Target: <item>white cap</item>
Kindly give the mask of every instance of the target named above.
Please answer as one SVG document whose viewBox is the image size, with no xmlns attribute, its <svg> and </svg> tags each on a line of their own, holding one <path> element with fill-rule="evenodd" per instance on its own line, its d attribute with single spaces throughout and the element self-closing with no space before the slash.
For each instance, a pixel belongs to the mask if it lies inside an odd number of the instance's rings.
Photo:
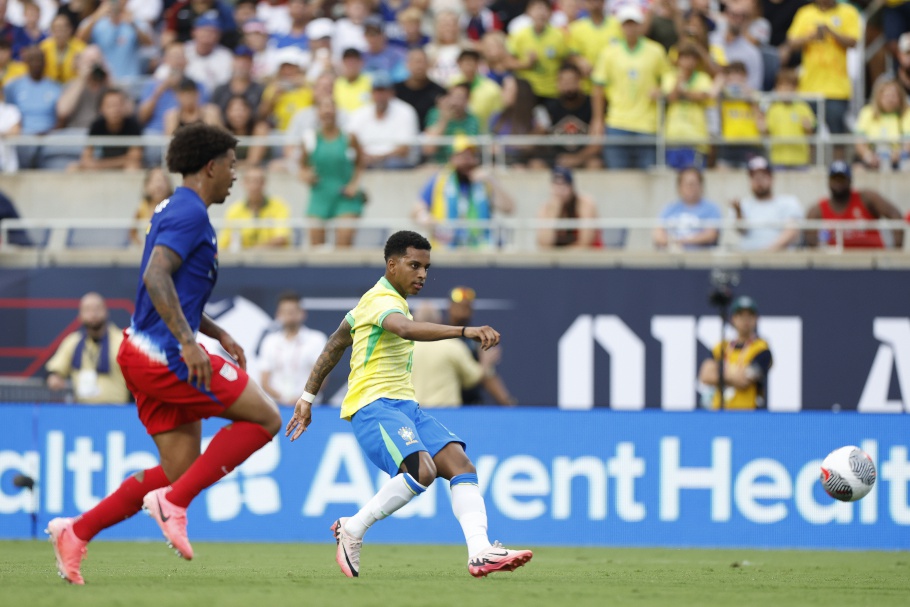
<svg viewBox="0 0 910 607">
<path fill-rule="evenodd" d="M 640 24 L 644 24 L 644 14 L 641 8 L 636 4 L 629 3 L 621 6 L 615 13 L 615 17 L 619 22 L 621 24 L 629 21 L 633 21 Z"/>
<path fill-rule="evenodd" d="M 310 22 L 306 27 L 305 34 L 311 40 L 317 40 L 333 36 L 335 27 L 335 23 L 330 18 L 318 18 Z"/>
<path fill-rule="evenodd" d="M 906 32 L 901 35 L 898 41 L 899 52 L 904 53 L 910 53 L 910 32 Z"/>
<path fill-rule="evenodd" d="M 306 70 L 310 62 L 310 57 L 309 53 L 293 46 L 288 46 L 277 50 L 272 57 L 272 63 L 277 68 L 284 64 L 289 64 L 294 65 Z"/>
</svg>

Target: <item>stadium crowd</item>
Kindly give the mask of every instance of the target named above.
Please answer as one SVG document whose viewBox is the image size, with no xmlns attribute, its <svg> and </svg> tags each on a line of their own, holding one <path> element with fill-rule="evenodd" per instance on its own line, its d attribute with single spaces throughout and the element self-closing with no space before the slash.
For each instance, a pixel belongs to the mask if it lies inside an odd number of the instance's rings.
<svg viewBox="0 0 910 607">
<path fill-rule="evenodd" d="M 865 25 L 854 4 L 819 0 L 558 0 L 421 0 L 0 0 L 0 73 L 5 101 L 0 106 L 0 134 L 88 133 L 94 135 L 171 134 L 178 126 L 196 121 L 221 124 L 239 136 L 284 135 L 288 145 L 243 148 L 243 164 L 296 172 L 303 147 L 312 152 L 323 139 L 313 135 L 320 125 L 320 102 L 332 100 L 338 128 L 355 137 L 363 167 L 394 169 L 447 160 L 449 148 L 417 144 L 419 135 L 604 134 L 626 144 L 662 131 L 668 140 L 666 162 L 673 168 L 717 166 L 744 167 L 764 136 L 788 138 L 770 146 L 770 160 L 776 168 L 800 168 L 811 162 L 811 146 L 799 141 L 819 128 L 816 103 L 797 98 L 808 96 L 824 103 L 823 129 L 835 135 L 852 131 L 869 139 L 855 145 L 856 162 L 872 170 L 900 169 L 909 154 L 902 137 L 910 122 L 906 100 L 910 83 L 910 1 L 889 0 L 881 21 L 894 68 L 876 81 L 867 105 L 855 116 L 848 115 L 853 88 L 847 53 L 862 41 Z M 4 149 L 1 167 L 82 170 L 135 168 L 161 163 L 153 148 L 105 145 L 83 148 L 20 146 L 16 155 Z M 639 145 L 510 146 L 503 151 L 510 165 L 579 168 L 642 168 L 655 164 L 656 147 L 651 143 Z M 713 136 L 719 145 L 696 144 Z"/>
</svg>

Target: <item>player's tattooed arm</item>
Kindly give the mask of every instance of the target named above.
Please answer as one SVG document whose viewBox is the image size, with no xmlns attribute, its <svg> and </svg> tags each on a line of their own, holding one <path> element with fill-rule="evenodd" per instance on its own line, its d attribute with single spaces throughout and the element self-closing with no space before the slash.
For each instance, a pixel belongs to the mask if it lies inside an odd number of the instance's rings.
<svg viewBox="0 0 910 607">
<path fill-rule="evenodd" d="M 320 389 L 324 380 L 340 360 L 343 353 L 353 342 L 350 325 L 345 319 L 336 331 L 331 335 L 317 361 L 308 379 L 305 390 L 311 394 L 303 396 L 296 403 L 294 412 L 286 427 L 285 435 L 289 437 L 291 441 L 297 440 L 306 430 L 312 420 L 311 414 L 312 398 Z"/>
<path fill-rule="evenodd" d="M 343 320 L 338 329 L 330 336 L 311 373 L 306 385 L 306 391 L 314 394 L 318 393 L 325 379 L 338 363 L 346 349 L 352 345 L 353 339 L 351 332 L 351 327 L 347 320 Z"/>
<path fill-rule="evenodd" d="M 181 344 L 195 342 L 195 336 L 188 323 L 181 307 L 172 276 L 182 264 L 182 260 L 178 254 L 171 249 L 165 246 L 158 245 L 153 248 L 143 278 L 144 283 L 150 298 L 156 310 L 170 331 Z"/>
</svg>

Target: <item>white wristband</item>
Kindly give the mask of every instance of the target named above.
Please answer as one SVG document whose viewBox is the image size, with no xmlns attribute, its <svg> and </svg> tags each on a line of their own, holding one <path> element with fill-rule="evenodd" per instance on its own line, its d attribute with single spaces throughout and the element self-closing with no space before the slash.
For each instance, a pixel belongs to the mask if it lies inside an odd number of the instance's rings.
<svg viewBox="0 0 910 607">
<path fill-rule="evenodd" d="M 312 404 L 315 400 L 317 395 L 304 391 L 301 397 L 301 399 L 302 399 Z"/>
</svg>

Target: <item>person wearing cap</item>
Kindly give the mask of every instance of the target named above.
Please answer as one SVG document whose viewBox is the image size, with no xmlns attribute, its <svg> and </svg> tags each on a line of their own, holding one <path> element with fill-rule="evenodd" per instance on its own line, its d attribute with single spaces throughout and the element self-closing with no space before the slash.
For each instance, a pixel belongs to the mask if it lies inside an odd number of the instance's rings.
<svg viewBox="0 0 910 607">
<path fill-rule="evenodd" d="M 405 65 L 405 51 L 400 47 L 389 45 L 384 30 L 384 24 L 380 16 L 372 15 L 364 22 L 364 31 L 367 44 L 367 49 L 363 54 L 365 74 L 371 75 L 381 71 L 389 74 L 394 83 L 400 82 L 406 79 L 408 75 Z"/>
<path fill-rule="evenodd" d="M 421 131 L 426 128 L 428 114 L 437 104 L 437 100 L 446 94 L 446 89 L 428 78 L 429 62 L 424 48 L 414 48 L 409 50 L 407 54 L 406 65 L 409 75 L 407 79 L 394 85 L 395 94 L 397 98 L 411 105 L 415 110 L 418 116 Z"/>
<path fill-rule="evenodd" d="M 132 13 L 126 9 L 125 2 L 112 2 L 108 1 L 101 4 L 97 10 L 80 24 L 76 36 L 85 43 L 95 45 L 100 48 L 109 68 L 112 79 L 116 82 L 125 79 L 135 79 L 142 75 L 142 57 L 140 53 L 141 48 L 154 43 L 148 24 L 134 19 Z"/>
<path fill-rule="evenodd" d="M 470 94 L 470 85 L 466 83 L 461 83 L 450 86 L 446 94 L 438 99 L 436 106 L 429 111 L 427 117 L 427 126 L 423 133 L 430 137 L 463 135 L 474 136 L 479 135 L 480 129 L 478 118 L 468 111 L 468 102 Z M 442 164 L 446 162 L 451 154 L 451 146 L 443 145 L 428 144 L 423 146 L 423 153 L 427 156 L 433 156 L 435 162 Z"/>
<path fill-rule="evenodd" d="M 372 78 L 363 72 L 364 64 L 362 54 L 357 48 L 349 48 L 344 51 L 342 55 L 341 72 L 339 77 L 335 80 L 333 96 L 338 108 L 350 113 L 368 105 L 371 101 L 372 87 Z"/>
<path fill-rule="evenodd" d="M 486 132 L 491 117 L 503 109 L 504 104 L 502 87 L 494 81 L 480 72 L 481 56 L 479 52 L 473 49 L 465 49 L 459 55 L 457 63 L 459 73 L 450 84 L 457 84 L 463 82 L 469 84 L 470 88 L 469 108 L 471 113 L 477 117 L 482 132 Z"/>
<path fill-rule="evenodd" d="M 722 216 L 718 206 L 704 198 L 704 176 L 701 170 L 694 167 L 690 167 L 677 172 L 677 185 L 679 200 L 666 206 L 660 215 L 663 225 L 654 229 L 652 236 L 654 244 L 659 249 L 684 249 L 688 250 L 716 246 L 719 236 L 719 228 L 715 225 L 704 225 L 721 222 Z"/>
<path fill-rule="evenodd" d="M 164 12 L 163 19 L 165 28 L 161 36 L 161 45 L 165 46 L 173 41 L 188 42 L 192 39 L 192 30 L 197 19 L 203 16 L 207 16 L 218 21 L 220 30 L 222 34 L 222 43 L 229 48 L 235 47 L 239 39 L 238 26 L 230 5 L 222 0 L 179 0 Z"/>
<path fill-rule="evenodd" d="M 309 60 L 309 54 L 294 47 L 286 47 L 275 52 L 275 61 L 278 65 L 276 77 L 264 90 L 258 110 L 260 119 L 268 120 L 278 132 L 285 133 L 294 115 L 299 111 L 313 105 L 313 94 L 307 83 L 305 70 Z"/>
<path fill-rule="evenodd" d="M 509 214 L 514 210 L 515 201 L 490 173 L 478 167 L 477 147 L 466 135 L 459 135 L 454 138 L 451 155 L 447 164 L 428 180 L 413 211 L 412 215 L 417 222 L 432 230 L 435 242 L 444 247 L 452 248 L 465 247 L 488 247 L 494 245 L 492 232 L 488 229 L 472 227 L 448 227 L 447 221 L 489 221 L 495 212 Z"/>
<path fill-rule="evenodd" d="M 331 19 L 319 18 L 309 22 L 306 29 L 312 61 L 307 73 L 307 80 L 312 84 L 324 73 L 334 73 L 334 68 L 332 57 L 332 38 L 335 27 L 334 23 Z"/>
<path fill-rule="evenodd" d="M 753 224 L 738 229 L 740 236 L 738 246 L 741 251 L 778 251 L 796 247 L 800 237 L 799 230 L 796 226 L 805 215 L 798 198 L 789 194 L 774 194 L 772 168 L 767 158 L 759 155 L 749 160 L 747 167 L 752 195 L 731 201 L 731 213 L 736 220 Z"/>
<path fill-rule="evenodd" d="M 482 353 L 482 349 L 469 339 L 460 339 L 468 348 L 473 358 L 484 366 L 484 375 L 481 382 L 471 387 L 463 387 L 461 393 L 461 402 L 465 405 L 477 405 L 487 403 L 491 397 L 494 403 L 507 406 L 516 405 L 518 401 L 511 394 L 501 377 L 497 374 L 496 369 L 501 360 L 501 352 L 492 359 L 485 357 Z M 473 318 L 474 304 L 477 295 L 473 288 L 465 286 L 457 286 L 450 291 L 447 315 L 449 324 L 455 326 L 470 326 Z M 485 397 L 484 391 L 489 394 L 489 398 Z"/>
<path fill-rule="evenodd" d="M 323 221 L 336 219 L 351 220 L 361 217 L 367 198 L 361 186 L 361 178 L 364 167 L 364 154 L 356 136 L 342 132 L 337 121 L 337 109 L 331 97 L 324 97 L 317 102 L 318 125 L 315 131 L 306 134 L 301 148 L 300 169 L 301 179 L 310 186 L 310 195 L 306 213 L 307 217 Z M 350 247 L 353 243 L 356 230 L 352 225 L 336 228 L 334 243 L 336 247 Z M 324 226 L 309 229 L 311 246 L 324 245 L 326 238 Z"/>
<path fill-rule="evenodd" d="M 212 94 L 211 100 L 221 111 L 226 122 L 226 113 L 228 104 L 232 98 L 238 95 L 244 97 L 251 108 L 258 108 L 264 90 L 264 86 L 252 78 L 253 59 L 253 51 L 248 47 L 242 45 L 235 48 L 232 73 L 230 80 L 216 88 Z"/>
<path fill-rule="evenodd" d="M 676 63 L 676 70 L 665 73 L 662 79 L 661 86 L 666 105 L 665 134 L 668 144 L 666 152 L 666 162 L 669 167 L 678 170 L 690 166 L 704 168 L 707 154 L 710 150 L 707 111 L 713 96 L 714 86 L 712 79 L 709 75 L 697 69 L 701 56 L 697 47 L 692 42 L 684 42 L 679 46 Z M 706 143 L 696 144 L 700 139 Z"/>
<path fill-rule="evenodd" d="M 862 33 L 862 19 L 858 10 L 848 3 L 839 3 L 834 0 L 815 0 L 812 4 L 802 7 L 796 14 L 787 34 L 787 45 L 791 50 L 802 50 L 799 93 L 819 95 L 824 98 L 825 121 L 831 134 L 842 134 L 848 132 L 846 119 L 853 88 L 847 65 L 847 51 L 855 47 Z M 839 145 L 835 150 L 838 155 L 844 155 Z"/>
<path fill-rule="evenodd" d="M 731 342 L 722 341 L 712 350 L 712 358 L 705 360 L 700 367 L 698 379 L 704 385 L 715 388 L 709 392 L 710 401 L 703 405 L 716 409 L 721 409 L 721 394 L 717 388 L 719 384 L 719 361 L 722 355 L 724 361 L 723 380 L 724 378 L 723 410 L 753 410 L 767 407 L 767 383 L 768 375 L 773 363 L 772 355 L 768 343 L 757 335 L 758 307 L 754 299 L 748 296 L 739 296 L 732 302 L 730 310 L 730 323 L 736 331 L 737 337 Z"/>
<path fill-rule="evenodd" d="M 572 56 L 563 31 L 550 25 L 552 10 L 549 0 L 529 0 L 526 11 L 532 22 L 530 27 L 522 28 L 509 34 L 507 47 L 513 58 L 511 68 L 516 70 L 516 76 L 529 82 L 535 94 L 540 100 L 556 98 L 557 94 L 556 80 L 559 66 Z"/>
<path fill-rule="evenodd" d="M 762 133 L 771 137 L 770 154 L 771 164 L 778 169 L 800 169 L 809 166 L 811 156 L 807 136 L 814 132 L 817 124 L 815 115 L 808 103 L 803 100 L 794 97 L 798 84 L 798 76 L 795 70 L 785 68 L 779 71 L 774 91 L 777 96 L 769 105 L 766 112 L 759 120 L 759 126 Z M 783 143 L 775 143 L 774 138 L 803 139 L 805 142 Z"/>
<path fill-rule="evenodd" d="M 191 42 L 186 44 L 186 56 L 187 62 L 186 75 L 204 87 L 207 91 L 211 91 L 230 80 L 233 68 L 233 55 L 230 50 L 219 44 L 221 33 L 221 24 L 217 19 L 206 15 L 197 19 L 194 23 Z"/>
<path fill-rule="evenodd" d="M 643 25 L 645 18 L 641 8 L 632 3 L 620 6 L 615 18 L 620 22 L 623 32 L 623 42 L 606 47 L 598 57 L 592 76 L 594 87 L 592 94 L 594 135 L 602 135 L 605 124 L 607 137 L 613 136 L 627 138 L 651 138 L 657 133 L 658 107 L 656 101 L 660 95 L 661 79 L 671 69 L 666 54 L 661 45 L 644 37 Z M 656 164 L 656 149 L 653 143 L 638 145 L 612 145 L 608 143 L 604 148 L 604 160 L 609 170 L 634 168 L 645 169 Z M 610 106 L 608 115 L 605 106 Z"/>
<path fill-rule="evenodd" d="M 394 97 L 393 83 L 388 73 L 378 72 L 372 78 L 372 103 L 358 109 L 351 114 L 347 130 L 356 136 L 362 146 L 364 153 L 364 163 L 367 168 L 392 169 L 411 168 L 416 163 L 415 150 L 409 146 L 417 140 L 419 133 L 419 123 L 417 113 L 409 104 Z"/>
<path fill-rule="evenodd" d="M 856 190 L 852 189 L 852 176 L 849 164 L 838 159 L 830 165 L 828 184 L 830 195 L 808 210 L 807 219 L 814 220 L 839 221 L 890 219 L 901 219 L 901 213 L 893 204 L 878 193 L 868 189 Z M 881 249 L 885 248 L 885 242 L 880 231 L 874 228 L 848 229 L 840 230 L 840 239 L 836 229 L 823 230 L 821 234 L 815 230 L 807 230 L 805 237 L 807 246 L 814 247 L 821 245 L 834 246 L 841 242 L 844 248 L 868 248 Z M 891 233 L 892 247 L 900 250 L 903 245 L 903 230 L 897 229 Z"/>
<path fill-rule="evenodd" d="M 538 213 L 538 219 L 551 220 L 571 219 L 575 220 L 596 219 L 598 215 L 595 201 L 588 195 L 576 191 L 572 171 L 564 167 L 558 166 L 553 169 L 551 180 L 551 194 Z M 556 248 L 588 248 L 600 246 L 600 240 L 597 229 L 591 228 L 542 228 L 537 231 L 538 246 L 543 249 Z"/>
</svg>

